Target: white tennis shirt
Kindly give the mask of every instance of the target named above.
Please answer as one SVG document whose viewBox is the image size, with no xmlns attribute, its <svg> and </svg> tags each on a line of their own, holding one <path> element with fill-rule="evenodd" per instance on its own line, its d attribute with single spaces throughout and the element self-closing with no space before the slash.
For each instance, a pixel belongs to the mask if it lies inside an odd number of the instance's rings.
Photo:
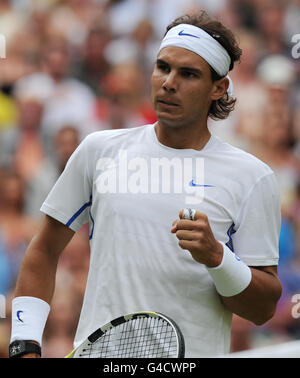
<svg viewBox="0 0 300 378">
<path fill-rule="evenodd" d="M 201 152 L 191 149 L 175 149 L 164 146 L 158 141 L 153 125 L 145 125 L 138 128 L 100 131 L 87 136 L 70 158 L 64 171 L 41 207 L 42 211 L 76 231 L 85 223 L 89 221 L 91 254 L 89 275 L 80 318 L 74 342 L 76 346 L 98 327 L 123 314 L 144 310 L 160 312 L 174 319 L 184 334 L 186 346 L 186 357 L 199 357 L 229 353 L 232 314 L 223 306 L 205 266 L 193 260 L 189 252 L 180 248 L 176 236 L 170 232 L 173 221 L 179 218 L 179 210 L 188 207 L 206 213 L 216 239 L 225 243 L 249 266 L 269 266 L 278 264 L 278 243 L 280 228 L 280 204 L 278 187 L 273 171 L 265 164 L 253 156 L 212 136 Z"/>
</svg>

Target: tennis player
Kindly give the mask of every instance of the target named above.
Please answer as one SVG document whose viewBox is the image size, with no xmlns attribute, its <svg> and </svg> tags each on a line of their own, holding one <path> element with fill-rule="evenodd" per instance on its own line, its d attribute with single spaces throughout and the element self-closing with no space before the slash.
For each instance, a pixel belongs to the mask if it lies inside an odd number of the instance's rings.
<svg viewBox="0 0 300 378">
<path fill-rule="evenodd" d="M 168 28 L 160 47 L 152 77 L 152 98 L 158 121 L 154 124 L 131 129 L 100 131 L 87 136 L 71 157 L 64 171 L 41 207 L 45 215 L 39 230 L 29 246 L 20 271 L 12 311 L 11 356 L 39 357 L 43 331 L 49 311 L 55 284 L 56 269 L 59 256 L 76 231 L 89 221 L 91 254 L 89 272 L 83 305 L 74 343 L 75 347 L 98 327 L 123 314 L 142 310 L 159 311 L 174 319 L 184 334 L 186 346 L 186 357 L 198 357 L 222 355 L 229 352 L 232 314 L 236 314 L 260 326 L 273 317 L 282 288 L 277 275 L 280 208 L 278 187 L 272 170 L 257 158 L 218 139 L 210 134 L 207 125 L 208 117 L 226 118 L 233 109 L 235 101 L 232 94 L 228 73 L 240 58 L 241 52 L 232 33 L 219 22 L 212 20 L 205 13 L 177 18 Z"/>
</svg>

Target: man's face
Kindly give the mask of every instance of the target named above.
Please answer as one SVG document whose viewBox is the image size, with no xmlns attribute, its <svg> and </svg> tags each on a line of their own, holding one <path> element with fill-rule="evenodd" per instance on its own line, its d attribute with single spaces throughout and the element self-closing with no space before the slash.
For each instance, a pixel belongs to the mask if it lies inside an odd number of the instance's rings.
<svg viewBox="0 0 300 378">
<path fill-rule="evenodd" d="M 211 72 L 208 63 L 198 55 L 188 50 L 177 47 L 166 47 L 159 52 L 152 76 L 152 99 L 156 115 L 160 122 L 169 126 L 178 127 L 197 123 L 206 120 L 209 108 L 212 100 L 222 97 L 223 93 L 218 96 L 216 93 L 217 89 L 211 78 Z"/>
</svg>

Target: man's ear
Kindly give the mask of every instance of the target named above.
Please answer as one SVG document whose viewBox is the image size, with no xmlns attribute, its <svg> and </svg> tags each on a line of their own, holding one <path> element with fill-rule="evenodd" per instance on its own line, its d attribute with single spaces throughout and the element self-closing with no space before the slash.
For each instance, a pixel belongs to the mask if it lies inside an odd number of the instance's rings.
<svg viewBox="0 0 300 378">
<path fill-rule="evenodd" d="M 218 80 L 213 83 L 213 88 L 211 94 L 211 100 L 217 100 L 223 97 L 226 92 L 227 92 L 229 85 L 229 79 L 226 77 L 225 77 Z"/>
</svg>

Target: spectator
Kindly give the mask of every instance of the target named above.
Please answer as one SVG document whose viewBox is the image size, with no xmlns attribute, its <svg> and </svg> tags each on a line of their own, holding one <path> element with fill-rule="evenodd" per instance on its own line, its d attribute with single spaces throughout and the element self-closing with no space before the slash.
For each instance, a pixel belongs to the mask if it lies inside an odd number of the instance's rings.
<svg viewBox="0 0 300 378">
<path fill-rule="evenodd" d="M 13 7 L 13 2 L 10 0 L 2 0 L 0 3 L 1 25 L 1 31 L 5 36 L 7 43 L 11 43 L 10 42 L 18 31 L 21 30 L 27 20 L 26 21 L 26 16 L 23 15 Z"/>
<path fill-rule="evenodd" d="M 32 238 L 36 230 L 37 224 L 34 220 L 23 213 L 24 199 L 24 185 L 23 181 L 19 175 L 12 171 L 2 171 L 0 179 L 1 184 L 0 209 L 0 242 L 10 263 L 11 277 L 11 282 L 14 283 L 19 269 L 20 264 L 27 246 L 29 242 Z"/>
<path fill-rule="evenodd" d="M 151 104 L 145 95 L 143 80 L 143 72 L 138 64 L 134 63 L 121 64 L 113 66 L 110 72 L 103 80 L 102 85 L 106 95 L 105 97 L 99 97 L 97 104 L 98 116 L 103 128 L 129 128 L 138 126 L 144 123 L 151 123 L 156 120 Z"/>
<path fill-rule="evenodd" d="M 10 262 L 6 253 L 4 249 L 4 246 L 0 244 L 0 295 L 4 295 L 4 293 L 7 293 L 11 287 L 12 283 L 12 278 Z"/>
<path fill-rule="evenodd" d="M 14 86 L 14 99 L 16 103 L 18 112 L 18 123 L 12 128 L 2 133 L 0 141 L 0 157 L 1 165 L 11 166 L 14 165 L 24 180 L 30 180 L 34 175 L 43 158 L 45 151 L 45 145 L 43 142 L 41 131 L 41 121 L 46 101 L 51 94 L 53 89 L 52 82 L 46 77 L 42 75 L 29 75 L 18 80 Z M 22 156 L 23 152 L 27 155 Z"/>
<path fill-rule="evenodd" d="M 252 150 L 255 155 L 269 165 L 274 171 L 277 177 L 281 191 L 282 210 L 284 213 L 288 212 L 296 198 L 297 194 L 297 189 L 299 181 L 300 166 L 300 162 L 293 150 L 293 142 L 291 117 L 291 113 L 290 109 L 283 105 L 279 106 L 272 103 L 265 109 L 263 127 L 261 134 L 261 140 L 256 143 Z"/>
<path fill-rule="evenodd" d="M 261 35 L 264 45 L 261 51 L 261 55 L 264 56 L 271 54 L 276 54 L 287 53 L 287 45 L 285 40 L 283 31 L 284 29 L 284 20 L 286 9 L 287 2 L 283 0 L 265 0 L 263 1 L 256 1 L 256 16 L 258 20 L 258 29 Z"/>
<path fill-rule="evenodd" d="M 294 62 L 290 59 L 281 54 L 273 54 L 262 60 L 257 66 L 257 74 L 262 84 L 266 89 L 269 101 L 279 105 L 283 103 L 292 106 L 294 102 L 290 100 L 294 93 L 293 89 L 296 84 L 296 68 Z"/>
<path fill-rule="evenodd" d="M 13 100 L 7 93 L 4 93 L 8 90 L 9 92 L 11 88 L 3 86 L 2 90 L 0 90 L 0 133 L 1 135 L 2 131 L 13 127 L 17 121 L 17 112 L 15 104 Z"/>
<path fill-rule="evenodd" d="M 76 78 L 90 87 L 93 91 L 96 96 L 102 95 L 102 91 L 100 83 L 102 78 L 107 72 L 109 68 L 109 65 L 105 57 L 104 51 L 107 44 L 110 39 L 110 33 L 107 27 L 91 29 L 83 46 L 83 50 L 81 59 L 79 59 L 79 62 L 75 62 L 73 71 Z"/>
<path fill-rule="evenodd" d="M 77 129 L 71 125 L 64 125 L 58 132 L 55 137 L 56 157 L 58 175 L 63 171 L 68 160 L 79 144 L 80 140 L 80 136 Z"/>
<path fill-rule="evenodd" d="M 45 49 L 43 53 L 43 73 L 53 82 L 53 92 L 51 97 L 47 101 L 42 121 L 42 128 L 43 132 L 50 141 L 59 129 L 66 124 L 71 124 L 75 125 L 83 136 L 97 129 L 94 117 L 95 96 L 90 88 L 78 80 L 69 76 L 70 72 L 71 56 L 68 46 L 65 41 L 59 40 L 50 42 Z"/>
<path fill-rule="evenodd" d="M 42 214 L 39 210 L 44 200 L 60 174 L 61 174 L 69 158 L 79 144 L 80 138 L 78 130 L 74 127 L 70 125 L 66 125 L 61 128 L 55 136 L 53 144 L 54 146 L 54 156 L 48 157 L 44 160 L 39 170 L 38 174 L 33 177 L 27 184 L 26 190 L 25 205 L 24 209 L 25 213 L 35 218 L 39 218 Z"/>
<path fill-rule="evenodd" d="M 85 41 L 90 31 L 97 22 L 97 20 L 102 18 L 104 3 L 102 6 L 100 1 L 96 3 L 92 0 L 67 0 L 63 2 L 59 2 L 52 10 L 49 22 L 49 28 L 53 34 L 61 36 L 67 43 L 71 47 L 80 47 Z"/>
</svg>

